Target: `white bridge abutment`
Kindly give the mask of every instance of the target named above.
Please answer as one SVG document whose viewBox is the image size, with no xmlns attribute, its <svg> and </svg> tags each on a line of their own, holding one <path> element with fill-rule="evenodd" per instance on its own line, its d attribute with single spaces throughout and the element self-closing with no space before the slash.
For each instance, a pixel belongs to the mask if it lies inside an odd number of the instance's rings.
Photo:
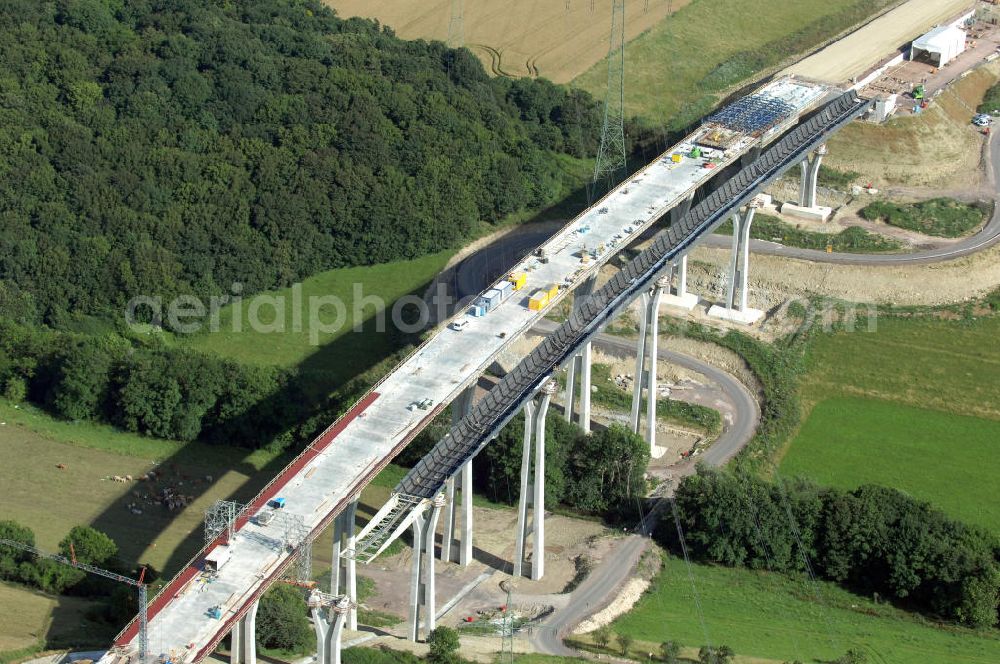
<svg viewBox="0 0 1000 664">
<path fill-rule="evenodd" d="M 540 580 L 544 574 L 545 540 L 544 522 L 545 500 L 545 420 L 552 396 L 558 390 L 556 382 L 550 379 L 544 383 L 538 394 L 524 405 L 524 433 L 522 453 L 521 480 L 516 531 L 515 552 L 513 563 L 513 577 L 522 577 L 528 538 L 528 509 L 531 508 L 531 537 L 532 545 L 531 580 Z M 532 451 L 534 451 L 534 466 L 532 469 Z"/>
</svg>

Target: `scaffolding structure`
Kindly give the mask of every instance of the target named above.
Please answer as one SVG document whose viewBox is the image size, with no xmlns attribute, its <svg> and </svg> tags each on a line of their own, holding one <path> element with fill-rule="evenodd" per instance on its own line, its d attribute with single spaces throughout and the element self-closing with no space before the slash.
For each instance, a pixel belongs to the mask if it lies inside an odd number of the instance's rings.
<svg viewBox="0 0 1000 664">
<path fill-rule="evenodd" d="M 749 135 L 758 135 L 788 119 L 795 113 L 795 109 L 791 104 L 767 94 L 755 94 L 743 98 L 729 105 L 707 118 L 707 123 L 721 126 L 728 129 Z"/>
<path fill-rule="evenodd" d="M 223 531 L 227 533 L 226 542 L 230 541 L 233 536 L 236 521 L 247 506 L 231 501 L 219 500 L 206 510 L 204 525 L 205 546 L 210 545 Z"/>
</svg>

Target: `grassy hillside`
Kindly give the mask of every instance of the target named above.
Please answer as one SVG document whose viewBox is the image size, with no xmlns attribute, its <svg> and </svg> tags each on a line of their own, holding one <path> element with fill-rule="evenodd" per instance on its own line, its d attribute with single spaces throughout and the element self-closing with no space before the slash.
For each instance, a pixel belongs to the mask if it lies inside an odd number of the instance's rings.
<svg viewBox="0 0 1000 664">
<path fill-rule="evenodd" d="M 754 74 L 798 53 L 806 51 L 891 4 L 891 0 L 803 0 L 796 2 L 781 0 L 696 0 L 630 43 L 627 50 L 626 84 L 626 109 L 628 113 L 642 115 L 656 122 L 669 122 L 672 127 L 682 127 L 697 119 L 718 102 L 722 93 Z M 574 84 L 602 97 L 607 85 L 607 67 L 601 62 L 577 79 Z"/>
<path fill-rule="evenodd" d="M 626 633 L 645 643 L 637 644 L 637 652 L 645 652 L 668 639 L 696 649 L 707 642 L 730 645 L 738 655 L 764 657 L 785 661 L 828 661 L 843 654 L 848 648 L 858 648 L 868 653 L 871 662 L 898 664 L 992 664 L 1000 659 L 1000 638 L 995 631 L 979 633 L 965 629 L 936 627 L 891 607 L 875 603 L 824 583 L 817 587 L 823 602 L 815 602 L 812 584 L 772 573 L 698 565 L 693 566 L 694 583 L 706 627 L 702 630 L 698 606 L 682 559 L 665 557 L 665 567 L 631 612 L 614 622 L 611 630 Z"/>
</svg>

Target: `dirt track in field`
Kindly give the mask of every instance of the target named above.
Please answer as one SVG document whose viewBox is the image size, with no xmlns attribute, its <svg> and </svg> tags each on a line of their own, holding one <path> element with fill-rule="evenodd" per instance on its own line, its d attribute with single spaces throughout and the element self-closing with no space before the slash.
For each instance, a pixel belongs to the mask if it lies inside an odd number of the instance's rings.
<svg viewBox="0 0 1000 664">
<path fill-rule="evenodd" d="M 570 0 L 568 10 L 565 2 L 554 0 L 464 0 L 464 43 L 480 57 L 488 71 L 498 75 L 519 76 L 542 76 L 559 83 L 565 83 L 586 71 L 607 55 L 611 22 L 611 2 L 594 2 L 592 12 L 590 0 Z M 376 19 L 392 28 L 400 37 L 448 40 L 452 0 L 381 0 L 324 0 L 343 17 L 359 16 Z M 631 40 L 652 27 L 671 13 L 688 4 L 690 0 L 654 1 L 648 2 L 648 11 L 638 2 L 628 13 L 626 24 L 626 39 Z"/>
</svg>

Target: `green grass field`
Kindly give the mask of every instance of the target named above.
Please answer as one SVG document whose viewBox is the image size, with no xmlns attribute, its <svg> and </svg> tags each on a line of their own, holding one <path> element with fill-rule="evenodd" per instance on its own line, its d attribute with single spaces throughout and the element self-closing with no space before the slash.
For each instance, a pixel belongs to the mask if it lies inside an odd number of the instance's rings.
<svg viewBox="0 0 1000 664">
<path fill-rule="evenodd" d="M 883 317 L 877 321 L 877 330 L 824 334 L 812 340 L 807 355 L 807 371 L 803 379 L 803 400 L 809 414 L 781 461 L 780 470 L 783 475 L 805 475 L 822 483 L 846 488 L 869 482 L 893 486 L 930 502 L 956 518 L 1000 532 L 1000 508 L 995 497 L 995 484 L 1000 468 L 997 455 L 1000 450 L 1000 346 L 995 342 L 1000 334 L 1000 317 L 988 316 L 969 321 L 923 316 L 915 318 Z"/>
<path fill-rule="evenodd" d="M 834 396 L 864 396 L 923 408 L 1000 420 L 1000 343 L 1000 316 L 984 316 L 971 321 L 946 319 L 927 316 L 912 318 L 882 316 L 877 321 L 877 331 L 868 333 L 864 321 L 859 326 L 859 331 L 823 335 L 811 342 L 807 355 L 807 371 L 803 381 L 803 396 L 806 403 L 815 403 Z"/>
<path fill-rule="evenodd" d="M 181 342 L 195 349 L 246 363 L 287 367 L 298 366 L 305 372 L 321 374 L 332 384 L 339 384 L 365 371 L 394 350 L 389 330 L 391 323 L 390 310 L 385 311 L 385 333 L 377 329 L 373 305 L 355 310 L 356 293 L 365 298 L 377 298 L 388 308 L 401 297 L 423 288 L 441 271 L 454 252 L 444 251 L 415 260 L 327 271 L 303 281 L 301 287 L 301 324 L 296 324 L 292 288 L 266 292 L 262 295 L 284 300 L 284 323 L 271 326 L 275 321 L 274 306 L 260 306 L 256 320 L 265 325 L 254 330 L 250 323 L 251 298 L 247 298 L 237 313 L 233 305 L 221 309 L 219 331 L 208 331 L 181 338 Z M 339 319 L 334 307 L 315 308 L 320 325 L 310 325 L 310 298 L 334 296 L 345 304 L 345 315 Z M 355 325 L 361 325 L 361 332 L 354 332 Z"/>
<path fill-rule="evenodd" d="M 664 569 L 631 612 L 612 623 L 612 631 L 628 633 L 648 648 L 667 640 L 677 640 L 684 646 L 697 648 L 709 641 L 715 645 L 730 645 L 739 656 L 767 657 L 780 661 L 829 661 L 853 647 L 864 650 L 873 664 L 992 664 L 1000 660 L 1000 635 L 995 631 L 978 633 L 967 629 L 938 627 L 883 604 L 876 604 L 823 582 L 817 587 L 823 604 L 814 601 L 814 588 L 807 582 L 765 572 L 696 565 L 692 569 L 708 636 L 703 631 L 683 560 L 666 556 Z"/>
<path fill-rule="evenodd" d="M 996 499 L 996 478 L 1000 476 L 1000 421 L 950 414 L 862 398 L 833 398 L 816 404 L 781 464 L 780 471 L 785 476 L 801 475 L 812 478 L 820 484 L 851 488 L 864 484 L 881 484 L 895 487 L 917 498 L 929 501 L 953 517 L 1000 533 L 1000 503 Z"/>
<path fill-rule="evenodd" d="M 862 20 L 871 13 L 892 3 L 888 0 L 861 2 L 854 0 L 803 0 L 794 3 L 783 0 L 696 0 L 627 45 L 626 111 L 657 123 L 666 122 L 673 128 L 681 128 L 698 119 L 717 103 L 725 90 L 797 53 L 806 51 Z M 602 61 L 573 82 L 603 99 L 607 86 L 607 66 Z"/>
<path fill-rule="evenodd" d="M 880 220 L 890 225 L 934 236 L 945 237 L 961 237 L 982 226 L 991 210 L 987 204 L 970 204 L 947 198 L 936 198 L 922 202 L 901 204 L 884 201 L 877 201 L 869 204 L 859 211 L 861 217 L 871 220 Z"/>
</svg>

